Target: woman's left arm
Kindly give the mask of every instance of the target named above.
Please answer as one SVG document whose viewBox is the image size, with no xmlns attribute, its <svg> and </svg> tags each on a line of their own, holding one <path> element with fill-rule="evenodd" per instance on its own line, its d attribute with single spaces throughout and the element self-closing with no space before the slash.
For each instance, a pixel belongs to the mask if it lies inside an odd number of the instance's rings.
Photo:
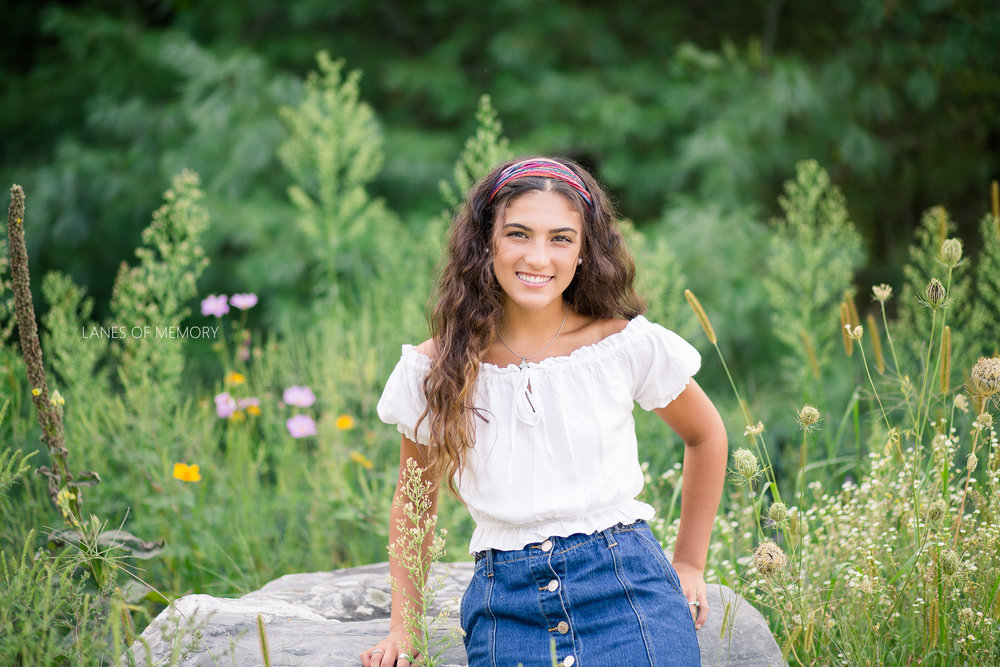
<svg viewBox="0 0 1000 667">
<path fill-rule="evenodd" d="M 671 403 L 654 411 L 684 440 L 683 472 L 680 525 L 672 561 L 688 601 L 698 601 L 698 606 L 690 606 L 696 627 L 700 630 L 708 615 L 708 608 L 704 572 L 711 533 L 721 497 L 728 454 L 727 435 L 720 416 L 714 405 L 697 383 L 692 378 L 685 390 Z"/>
</svg>

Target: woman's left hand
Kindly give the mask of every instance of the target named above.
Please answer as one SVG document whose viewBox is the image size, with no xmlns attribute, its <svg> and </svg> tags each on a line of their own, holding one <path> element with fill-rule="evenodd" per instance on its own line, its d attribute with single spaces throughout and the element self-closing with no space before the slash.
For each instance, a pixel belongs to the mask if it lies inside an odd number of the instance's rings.
<svg viewBox="0 0 1000 667">
<path fill-rule="evenodd" d="M 685 563 L 674 561 L 673 565 L 681 584 L 681 588 L 687 600 L 695 623 L 696 630 L 702 627 L 707 618 L 709 610 L 707 599 L 707 591 L 703 571 Z"/>
</svg>

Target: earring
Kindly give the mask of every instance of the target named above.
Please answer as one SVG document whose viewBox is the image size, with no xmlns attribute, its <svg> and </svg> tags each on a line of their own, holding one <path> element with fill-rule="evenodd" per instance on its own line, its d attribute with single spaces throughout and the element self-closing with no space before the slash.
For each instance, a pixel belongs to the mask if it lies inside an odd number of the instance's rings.
<svg viewBox="0 0 1000 667">
<path fill-rule="evenodd" d="M 578 258 L 578 265 L 582 265 L 583 261 L 583 259 L 582 258 Z"/>
</svg>

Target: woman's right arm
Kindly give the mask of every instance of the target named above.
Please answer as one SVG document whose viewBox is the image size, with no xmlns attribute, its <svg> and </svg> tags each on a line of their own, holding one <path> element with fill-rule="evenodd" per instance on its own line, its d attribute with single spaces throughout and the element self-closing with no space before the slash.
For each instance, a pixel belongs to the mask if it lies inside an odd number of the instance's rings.
<svg viewBox="0 0 1000 667">
<path fill-rule="evenodd" d="M 389 635 L 372 648 L 360 653 L 363 667 L 409 667 L 410 661 L 404 659 L 396 662 L 400 653 L 412 655 L 412 646 L 404 619 L 404 605 L 418 598 L 422 593 L 412 580 L 402 563 L 390 554 L 390 575 L 397 584 L 392 593 L 392 605 Z M 426 448 L 403 436 L 400 449 L 400 473 L 390 513 L 389 544 L 395 543 L 400 533 L 399 524 L 405 520 L 402 507 L 408 501 L 402 496 L 404 483 L 403 477 L 407 461 L 412 458 L 422 469 L 427 465 Z M 429 493 L 430 507 L 421 521 L 437 512 L 438 480 L 433 478 L 425 470 L 423 478 L 432 482 Z M 421 546 L 421 555 L 426 581 L 426 572 L 429 565 L 427 554 L 433 535 L 432 531 Z"/>
</svg>

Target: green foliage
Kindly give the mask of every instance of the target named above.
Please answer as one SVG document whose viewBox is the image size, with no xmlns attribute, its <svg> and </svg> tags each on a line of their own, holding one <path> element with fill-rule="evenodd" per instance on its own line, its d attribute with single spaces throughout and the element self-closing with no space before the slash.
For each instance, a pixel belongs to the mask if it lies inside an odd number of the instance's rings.
<svg viewBox="0 0 1000 667">
<path fill-rule="evenodd" d="M 900 299 L 899 326 L 904 332 L 930 331 L 933 313 L 926 305 L 925 293 L 929 282 L 935 278 L 939 279 L 948 290 L 949 298 L 945 308 L 946 320 L 952 329 L 953 348 L 963 352 L 955 360 L 963 366 L 969 365 L 976 360 L 963 353 L 968 348 L 966 335 L 970 332 L 969 321 L 981 307 L 978 301 L 973 301 L 969 258 L 952 269 L 941 260 L 941 247 L 945 240 L 953 236 L 957 227 L 945 209 L 939 206 L 925 212 L 915 233 L 915 243 L 910 246 L 909 259 L 903 270 L 905 281 Z M 912 335 L 911 340 L 919 346 L 907 350 L 911 354 L 918 356 L 926 349 L 919 337 Z"/>
<path fill-rule="evenodd" d="M 494 166 L 512 157 L 509 140 L 503 136 L 502 125 L 488 95 L 483 95 L 479 101 L 476 112 L 477 129 L 473 135 L 467 139 L 462 153 L 453 170 L 454 184 L 444 181 L 440 183 L 441 194 L 448 208 L 453 211 L 464 201 L 472 186 L 485 176 Z"/>
<path fill-rule="evenodd" d="M 325 51 L 317 55 L 319 72 L 308 77 L 304 99 L 297 108 L 282 108 L 282 116 L 290 128 L 290 136 L 280 147 L 278 154 L 295 182 L 287 192 L 299 212 L 297 226 L 305 251 L 305 266 L 318 309 L 327 308 L 331 302 L 344 299 L 356 306 L 361 285 L 374 279 L 385 255 L 399 239 L 398 222 L 380 200 L 372 198 L 367 190 L 382 166 L 382 139 L 371 107 L 360 101 L 360 72 L 356 70 L 344 77 L 342 61 L 333 62 Z"/>
<path fill-rule="evenodd" d="M 106 369 L 98 367 L 107 352 L 106 337 L 93 335 L 89 321 L 93 308 L 93 299 L 85 296 L 85 290 L 79 287 L 67 276 L 59 272 L 51 272 L 43 278 L 42 292 L 50 309 L 41 318 L 46 331 L 42 336 L 42 346 L 45 351 L 47 362 L 58 378 L 71 400 L 85 397 L 95 391 L 106 391 L 108 387 Z"/>
<path fill-rule="evenodd" d="M 164 193 L 165 204 L 154 213 L 152 223 L 142 234 L 143 246 L 136 250 L 137 266 L 131 267 L 123 264 L 116 278 L 112 304 L 113 317 L 112 326 L 139 327 L 150 334 L 123 339 L 113 350 L 118 364 L 118 377 L 128 393 L 150 383 L 156 385 L 164 402 L 171 401 L 178 388 L 184 364 L 183 347 L 184 339 L 158 333 L 170 327 L 178 327 L 191 310 L 186 304 L 197 294 L 197 280 L 208 263 L 199 241 L 208 224 L 208 213 L 200 203 L 202 193 L 198 176 L 191 171 L 182 171 L 173 181 L 171 187 Z"/>
<path fill-rule="evenodd" d="M 787 355 L 784 360 L 787 380 L 795 387 L 805 389 L 805 401 L 817 401 L 821 392 L 819 375 L 826 371 L 833 360 L 833 346 L 842 338 L 835 308 L 851 290 L 852 276 L 862 261 L 861 238 L 848 218 L 846 202 L 839 188 L 832 184 L 826 171 L 814 161 L 803 161 L 796 166 L 796 179 L 785 183 L 785 195 L 778 199 L 786 217 L 777 221 L 766 259 L 768 272 L 763 282 L 773 313 L 773 334 L 784 344 Z M 815 352 L 810 352 L 804 341 L 807 336 Z M 820 361 L 817 374 L 815 359 Z"/>
<path fill-rule="evenodd" d="M 973 310 L 970 318 L 968 335 L 970 360 L 982 355 L 997 356 L 1000 351 L 1000 340 L 997 340 L 997 322 L 1000 322 L 1000 218 L 988 213 L 980 223 L 982 246 L 976 263 L 974 285 L 978 307 Z"/>
</svg>

